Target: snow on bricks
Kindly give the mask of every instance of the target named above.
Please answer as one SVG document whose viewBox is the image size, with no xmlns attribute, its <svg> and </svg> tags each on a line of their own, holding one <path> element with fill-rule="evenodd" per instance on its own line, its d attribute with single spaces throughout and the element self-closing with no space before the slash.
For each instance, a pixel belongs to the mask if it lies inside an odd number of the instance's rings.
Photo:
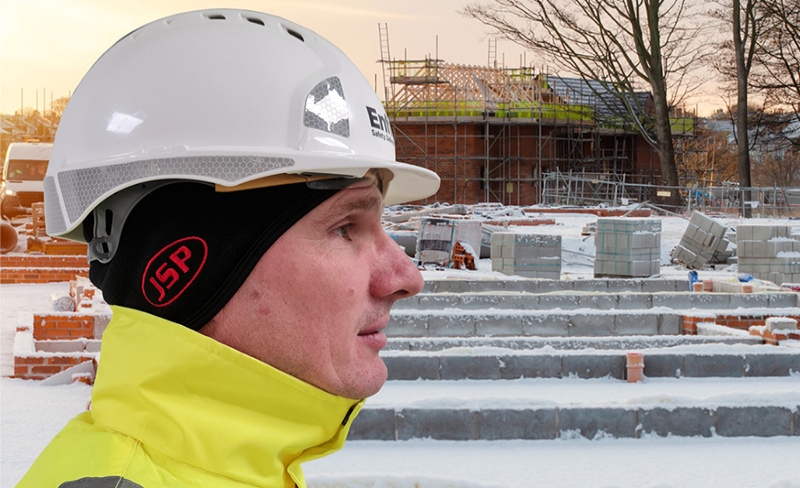
<svg viewBox="0 0 800 488">
<path fill-rule="evenodd" d="M 35 340 L 67 339 L 84 338 L 94 338 L 94 315 L 74 312 L 75 313 L 50 314 L 52 313 L 40 313 L 34 314 L 34 318 L 33 335 Z"/>
<path fill-rule="evenodd" d="M 0 255 L 0 284 L 65 282 L 75 278 L 75 276 L 87 276 L 89 267 L 86 256 L 68 256 L 21 254 L 10 254 L 8 255 Z"/>
<path fill-rule="evenodd" d="M 778 345 L 783 341 L 791 340 L 800 341 L 800 330 L 798 330 L 798 321 L 796 318 L 780 317 L 773 317 L 766 320 L 764 325 L 752 326 L 749 330 L 751 335 L 760 336 L 766 344 L 774 345 Z"/>
<path fill-rule="evenodd" d="M 766 330 L 766 324 L 774 317 L 770 314 L 765 314 L 756 312 L 751 314 L 740 313 L 735 315 L 725 314 L 720 314 L 712 312 L 694 312 L 683 315 L 683 320 L 682 333 L 685 335 L 697 335 L 698 324 L 707 323 L 723 326 L 742 331 L 749 331 L 753 335 L 764 335 L 759 333 L 753 333 L 753 330 L 759 331 Z M 800 317 L 787 317 L 791 320 L 800 320 Z"/>
<path fill-rule="evenodd" d="M 70 282 L 70 298 L 76 302 L 77 312 L 35 312 L 29 316 L 29 322 L 18 325 L 14 343 L 14 378 L 42 380 L 73 367 L 86 361 L 95 360 L 99 352 L 101 336 L 111 317 L 110 309 L 102 300 L 98 291 L 84 278 L 79 278 Z M 84 374 L 75 381 L 91 382 Z"/>
<path fill-rule="evenodd" d="M 51 353 L 45 356 L 21 357 L 15 357 L 14 372 L 14 377 L 24 379 L 42 380 L 85 361 L 91 361 L 95 355 L 87 356 L 78 355 L 66 356 Z"/>
</svg>

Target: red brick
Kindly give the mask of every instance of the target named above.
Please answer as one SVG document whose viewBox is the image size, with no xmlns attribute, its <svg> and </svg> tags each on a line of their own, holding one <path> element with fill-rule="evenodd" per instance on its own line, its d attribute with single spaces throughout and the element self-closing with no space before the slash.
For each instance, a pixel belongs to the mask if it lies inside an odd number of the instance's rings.
<svg viewBox="0 0 800 488">
<path fill-rule="evenodd" d="M 73 356 L 56 356 L 52 357 L 47 357 L 47 365 L 74 365 L 78 363 L 78 358 Z"/>
<path fill-rule="evenodd" d="M 46 366 L 33 366 L 31 369 L 31 373 L 36 374 L 43 374 L 52 375 L 60 372 L 64 369 L 60 366 L 54 366 L 48 365 Z"/>
<path fill-rule="evenodd" d="M 14 359 L 15 364 L 40 365 L 45 364 L 45 357 L 19 357 L 15 356 Z"/>
</svg>

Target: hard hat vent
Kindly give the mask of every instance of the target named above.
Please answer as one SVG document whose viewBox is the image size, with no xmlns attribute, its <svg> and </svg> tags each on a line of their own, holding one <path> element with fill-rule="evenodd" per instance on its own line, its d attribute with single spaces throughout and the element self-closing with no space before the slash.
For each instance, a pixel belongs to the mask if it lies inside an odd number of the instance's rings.
<svg viewBox="0 0 800 488">
<path fill-rule="evenodd" d="M 265 26 L 265 24 L 263 20 L 253 17 L 245 17 L 245 19 L 249 22 L 263 26 Z"/>
<path fill-rule="evenodd" d="M 207 19 L 212 20 L 226 20 L 226 18 L 224 15 L 220 14 L 206 14 L 204 15 Z"/>
<path fill-rule="evenodd" d="M 288 34 L 289 34 L 298 39 L 302 42 L 305 42 L 304 38 L 301 34 L 294 30 L 289 28 L 286 28 L 284 25 L 284 28 Z"/>
</svg>

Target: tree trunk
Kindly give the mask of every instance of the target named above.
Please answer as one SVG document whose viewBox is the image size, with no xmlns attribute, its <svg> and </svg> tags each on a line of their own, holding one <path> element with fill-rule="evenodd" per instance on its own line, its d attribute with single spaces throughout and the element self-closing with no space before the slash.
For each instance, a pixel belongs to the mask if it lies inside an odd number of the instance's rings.
<svg viewBox="0 0 800 488">
<path fill-rule="evenodd" d="M 747 90 L 747 85 L 746 78 L 740 71 L 737 75 L 737 104 L 736 126 L 737 140 L 737 153 L 739 180 L 741 195 L 743 217 L 747 218 L 751 217 L 751 208 L 748 203 L 751 199 L 751 173 L 749 153 L 748 125 Z"/>
<path fill-rule="evenodd" d="M 666 185 L 670 187 L 671 195 L 668 199 L 668 204 L 677 208 L 682 205 L 680 194 L 678 191 L 679 182 L 671 131 L 668 108 L 666 101 L 666 92 L 659 94 L 654 91 L 653 96 L 655 115 L 655 128 L 658 144 L 656 150 L 659 157 L 660 167 L 661 173 Z"/>
<path fill-rule="evenodd" d="M 742 33 L 741 4 L 740 0 L 733 0 L 733 40 L 736 60 L 737 92 L 736 132 L 740 194 L 743 217 L 749 218 L 751 214 L 751 209 L 748 203 L 751 199 L 750 194 L 751 179 L 750 166 L 748 132 L 748 84 L 749 66 L 745 61 L 745 48 Z M 744 26 L 747 32 L 750 19 L 746 16 Z M 748 11 L 750 6 L 748 1 Z"/>
<path fill-rule="evenodd" d="M 652 0 L 647 6 L 649 36 L 652 43 L 649 59 L 650 67 L 648 73 L 650 86 L 652 90 L 654 109 L 654 120 L 657 145 L 656 150 L 658 154 L 662 178 L 670 188 L 671 193 L 667 200 L 668 205 L 675 207 L 680 207 L 682 203 L 680 194 L 678 190 L 679 182 L 673 143 L 666 82 L 661 47 L 659 24 L 660 20 L 659 8 L 660 2 Z M 640 44 L 644 44 L 643 38 Z"/>
</svg>

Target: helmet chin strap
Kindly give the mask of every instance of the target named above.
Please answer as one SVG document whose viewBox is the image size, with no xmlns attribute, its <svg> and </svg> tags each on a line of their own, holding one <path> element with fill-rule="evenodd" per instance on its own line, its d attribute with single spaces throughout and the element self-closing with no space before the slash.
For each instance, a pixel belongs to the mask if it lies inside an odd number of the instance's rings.
<svg viewBox="0 0 800 488">
<path fill-rule="evenodd" d="M 181 180 L 157 180 L 138 184 L 123 190 L 104 200 L 93 211 L 93 221 L 92 238 L 88 245 L 88 261 L 98 261 L 105 264 L 111 261 L 116 253 L 124 224 L 133 207 L 144 197 L 159 188 Z"/>
</svg>

